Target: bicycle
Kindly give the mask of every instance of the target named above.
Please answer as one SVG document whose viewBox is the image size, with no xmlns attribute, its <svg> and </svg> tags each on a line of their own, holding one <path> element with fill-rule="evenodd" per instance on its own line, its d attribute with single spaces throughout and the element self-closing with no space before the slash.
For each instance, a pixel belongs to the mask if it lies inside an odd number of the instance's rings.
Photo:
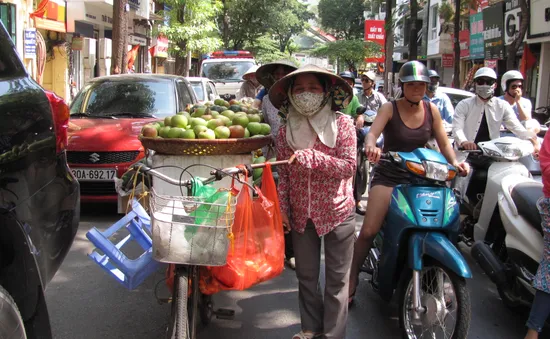
<svg viewBox="0 0 550 339">
<path fill-rule="evenodd" d="M 208 325 L 213 314 L 220 318 L 233 318 L 234 310 L 222 309 L 214 311 L 212 296 L 201 294 L 199 287 L 199 266 L 215 266 L 208 262 L 201 263 L 197 262 L 189 263 L 175 261 L 170 263 L 175 264 L 170 323 L 167 332 L 167 337 L 173 339 L 197 339 L 197 314 L 203 325 Z M 184 172 L 188 169 L 182 169 L 182 174 L 178 180 L 162 173 L 153 168 L 141 164 L 138 171 L 154 176 L 170 184 L 187 188 L 187 195 L 179 197 L 158 195 L 152 188 L 150 203 L 151 219 L 152 223 L 156 222 L 155 213 L 159 207 L 165 206 L 163 200 L 186 202 L 196 206 L 204 206 L 209 203 L 193 197 L 192 193 L 193 180 L 181 180 Z M 247 185 L 254 189 L 251 185 L 237 177 L 240 174 L 252 175 L 253 169 L 265 167 L 267 163 L 261 163 L 210 171 L 212 176 L 202 181 L 204 185 L 219 181 L 226 177 L 232 177 L 239 182 Z M 236 203 L 236 198 L 230 199 L 225 207 L 221 204 L 210 203 L 217 211 L 216 220 L 222 219 L 226 228 L 232 226 Z M 271 166 L 290 164 L 292 160 L 270 162 Z M 201 226 L 188 219 L 183 219 L 187 227 Z M 224 265 L 227 255 L 226 251 L 224 260 L 219 260 L 221 256 L 217 257 L 214 264 Z M 175 209 L 175 202 L 172 207 L 172 213 Z M 209 227 L 218 227 L 210 225 Z"/>
</svg>

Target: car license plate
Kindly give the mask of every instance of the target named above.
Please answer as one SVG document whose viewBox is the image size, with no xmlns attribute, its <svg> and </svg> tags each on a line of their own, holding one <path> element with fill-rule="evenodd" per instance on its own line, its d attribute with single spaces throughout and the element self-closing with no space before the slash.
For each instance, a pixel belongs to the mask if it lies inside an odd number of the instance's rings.
<svg viewBox="0 0 550 339">
<path fill-rule="evenodd" d="M 80 181 L 112 181 L 116 176 L 116 169 L 101 169 L 79 168 L 73 168 L 71 170 L 74 176 Z"/>
</svg>

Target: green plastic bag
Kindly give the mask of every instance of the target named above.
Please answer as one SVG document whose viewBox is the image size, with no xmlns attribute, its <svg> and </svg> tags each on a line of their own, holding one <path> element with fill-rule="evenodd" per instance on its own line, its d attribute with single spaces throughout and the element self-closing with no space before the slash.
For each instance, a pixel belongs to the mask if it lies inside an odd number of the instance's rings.
<svg viewBox="0 0 550 339">
<path fill-rule="evenodd" d="M 219 190 L 211 185 L 205 185 L 201 182 L 206 179 L 197 177 L 193 179 L 192 190 L 192 196 L 201 198 L 201 204 L 197 209 L 190 213 L 190 216 L 195 220 L 194 225 L 205 225 L 212 226 L 216 225 L 218 219 L 222 217 L 227 208 L 230 191 Z M 187 226 L 184 232 L 186 238 L 189 242 L 196 233 L 198 229 L 198 226 Z"/>
</svg>

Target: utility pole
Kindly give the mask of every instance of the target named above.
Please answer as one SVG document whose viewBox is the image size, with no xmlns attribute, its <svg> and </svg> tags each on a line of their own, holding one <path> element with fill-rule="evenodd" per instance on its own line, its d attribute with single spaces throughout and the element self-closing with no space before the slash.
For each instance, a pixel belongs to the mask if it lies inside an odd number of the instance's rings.
<svg viewBox="0 0 550 339">
<path fill-rule="evenodd" d="M 410 2 L 411 24 L 411 28 L 409 46 L 409 60 L 416 60 L 418 57 L 418 42 L 417 44 L 418 39 L 417 18 L 418 8 L 418 4 L 417 0 L 411 0 Z"/>
</svg>

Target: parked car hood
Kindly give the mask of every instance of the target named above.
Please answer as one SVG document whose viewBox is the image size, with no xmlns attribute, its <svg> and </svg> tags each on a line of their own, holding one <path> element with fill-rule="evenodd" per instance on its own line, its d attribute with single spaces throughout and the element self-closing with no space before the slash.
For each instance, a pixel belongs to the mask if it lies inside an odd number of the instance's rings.
<svg viewBox="0 0 550 339">
<path fill-rule="evenodd" d="M 155 119 L 92 119 L 81 118 L 83 119 L 71 119 L 69 123 L 69 138 L 68 151 L 135 151 L 144 149 L 138 138 L 141 130 L 144 125 Z"/>
</svg>

